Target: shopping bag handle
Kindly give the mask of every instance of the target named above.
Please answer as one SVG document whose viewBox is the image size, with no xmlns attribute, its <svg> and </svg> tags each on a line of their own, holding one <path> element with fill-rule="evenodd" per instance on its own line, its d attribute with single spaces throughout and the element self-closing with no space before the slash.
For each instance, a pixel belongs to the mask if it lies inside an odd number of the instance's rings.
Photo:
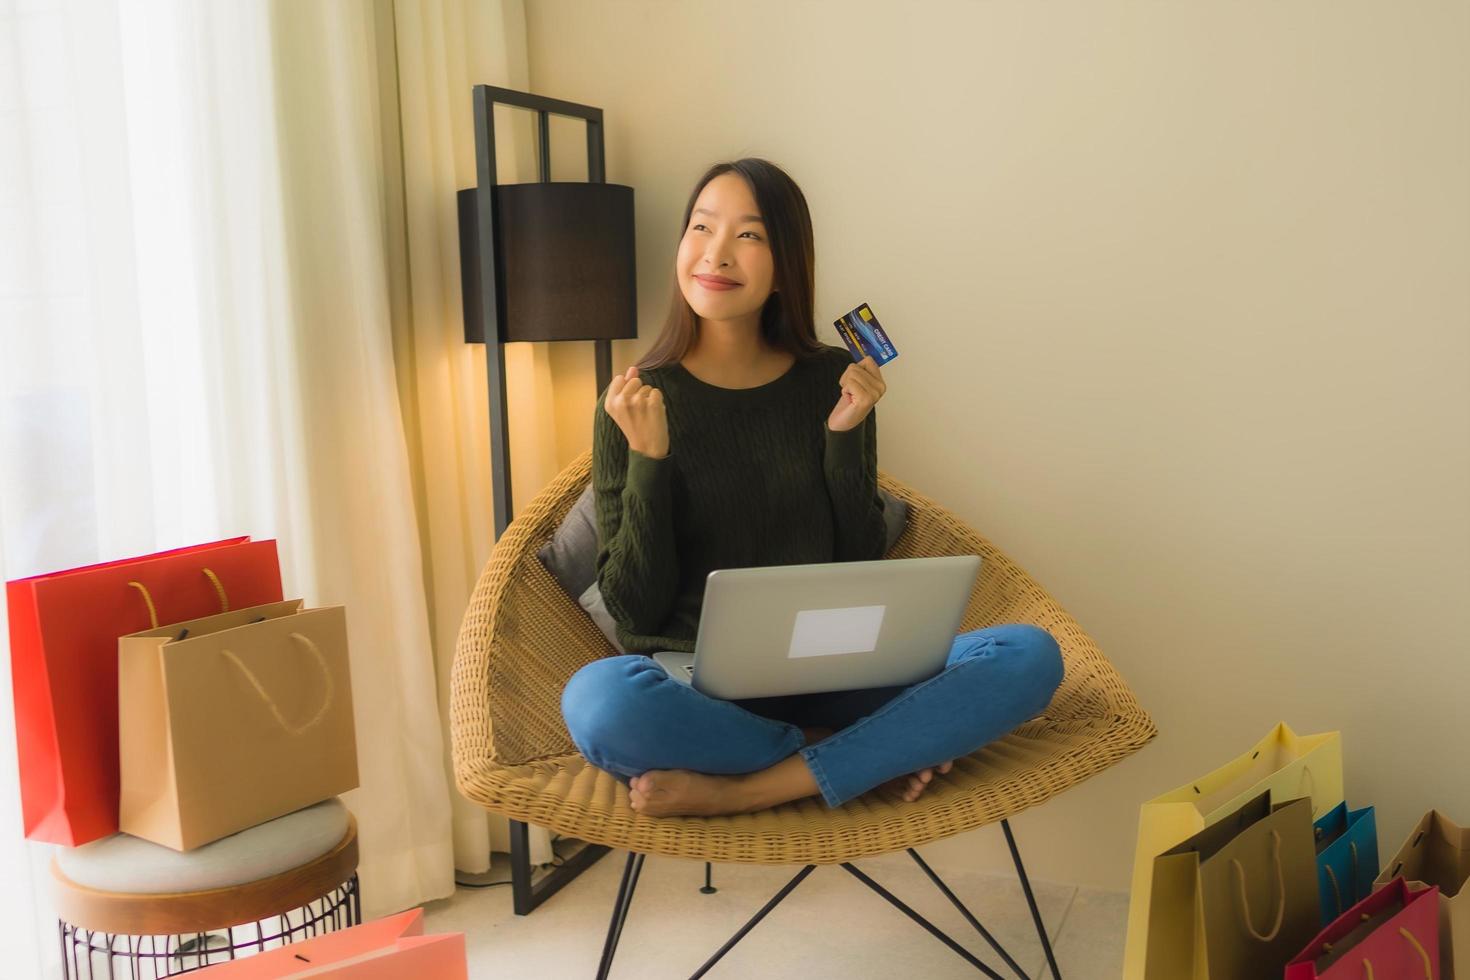
<svg viewBox="0 0 1470 980">
<path fill-rule="evenodd" d="M 298 726 L 291 725 L 281 712 L 277 704 L 247 665 L 233 651 L 226 648 L 221 650 L 221 654 L 239 669 L 271 711 L 276 721 L 287 734 L 294 737 L 301 735 L 322 721 L 334 703 L 335 687 L 331 671 L 325 657 L 317 645 L 308 637 L 300 633 L 293 632 L 288 635 L 297 641 L 311 653 L 323 677 L 325 693 L 321 706 L 310 720 Z"/>
<path fill-rule="evenodd" d="M 1245 888 L 1245 874 L 1241 862 L 1233 857 L 1230 862 L 1236 872 L 1237 888 L 1245 925 L 1250 934 L 1261 943 L 1270 942 L 1276 938 L 1283 924 L 1286 898 L 1285 891 L 1284 872 L 1281 859 L 1281 839 L 1278 830 L 1272 829 L 1271 833 L 1273 840 L 1273 858 L 1276 872 L 1279 900 L 1274 924 L 1268 934 L 1260 934 L 1254 927 Z"/>
<path fill-rule="evenodd" d="M 1430 957 L 1423 946 L 1411 932 L 1405 927 L 1400 927 L 1399 932 L 1415 949 L 1420 955 L 1424 971 L 1425 980 L 1433 980 L 1433 970 Z M 1365 958 L 1362 962 L 1365 970 L 1365 980 L 1375 980 L 1375 974 L 1371 962 Z M 1361 916 L 1365 921 L 1369 919 L 1369 915 L 1365 913 Z"/>
<path fill-rule="evenodd" d="M 1327 874 L 1334 893 L 1337 915 L 1340 916 L 1345 912 L 1342 892 L 1331 865 L 1324 863 L 1323 867 Z M 1357 894 L 1359 875 L 1359 863 L 1358 852 L 1355 841 L 1349 841 L 1352 868 L 1351 873 L 1352 895 L 1355 900 Z"/>
<path fill-rule="evenodd" d="M 208 578 L 215 589 L 221 606 L 221 612 L 228 612 L 230 607 L 229 600 L 223 585 L 220 579 L 216 573 L 208 567 L 204 567 L 201 572 Z"/>
<path fill-rule="evenodd" d="M 1315 776 L 1312 771 L 1310 765 L 1303 764 L 1302 771 L 1299 781 L 1297 793 L 1298 797 L 1305 797 L 1312 801 L 1314 796 L 1315 786 Z M 1302 787 L 1310 782 L 1310 788 L 1306 792 L 1302 792 Z"/>
<path fill-rule="evenodd" d="M 138 581 L 129 581 L 127 585 L 139 591 L 143 598 L 148 611 L 152 629 L 158 629 L 159 623 L 156 606 L 150 592 L 144 584 Z M 215 572 L 206 566 L 202 572 L 210 581 L 215 589 L 221 606 L 221 612 L 229 612 L 229 600 L 221 581 Z"/>
</svg>

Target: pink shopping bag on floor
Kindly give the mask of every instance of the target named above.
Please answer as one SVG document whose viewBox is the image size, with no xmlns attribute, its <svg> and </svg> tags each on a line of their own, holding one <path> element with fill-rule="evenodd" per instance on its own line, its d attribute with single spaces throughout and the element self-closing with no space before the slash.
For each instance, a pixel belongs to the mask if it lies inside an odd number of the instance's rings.
<svg viewBox="0 0 1470 980">
<path fill-rule="evenodd" d="M 1440 980 L 1438 887 L 1412 891 L 1401 876 L 1359 902 L 1329 925 L 1285 967 L 1284 980 L 1359 980 L 1364 977 L 1384 980 Z"/>
<path fill-rule="evenodd" d="M 195 974 L 205 980 L 274 980 L 287 977 L 299 980 L 462 980 L 468 979 L 464 933 L 423 935 L 423 909 L 414 909 L 382 919 L 281 947 L 231 962 L 210 966 Z"/>
</svg>

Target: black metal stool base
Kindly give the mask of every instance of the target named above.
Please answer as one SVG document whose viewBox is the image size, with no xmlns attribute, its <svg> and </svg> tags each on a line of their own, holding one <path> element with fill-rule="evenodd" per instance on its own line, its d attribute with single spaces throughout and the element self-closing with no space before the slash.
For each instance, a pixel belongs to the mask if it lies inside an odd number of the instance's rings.
<svg viewBox="0 0 1470 980">
<path fill-rule="evenodd" d="M 257 921 L 210 932 L 158 936 L 113 934 L 90 930 L 61 920 L 57 923 L 61 945 L 63 980 L 122 980 L 155 980 L 195 971 L 205 967 L 362 924 L 361 890 L 356 872 L 348 880 L 305 905 Z"/>
<path fill-rule="evenodd" d="M 607 980 L 645 856 L 630 851 L 619 887 L 597 974 L 598 980 Z M 941 930 L 849 862 L 843 862 L 840 866 L 890 903 L 986 976 L 998 980 L 1005 978 Z M 912 847 L 906 851 L 925 873 L 973 926 L 1019 980 L 1031 980 L 1017 962 L 963 904 Z M 1061 980 L 1053 950 L 1008 821 L 1002 820 L 1001 825 L 1053 979 Z M 702 977 L 815 869 L 817 865 L 806 865 L 795 876 L 691 976 L 691 980 Z M 705 892 L 712 891 L 707 861 Z"/>
</svg>

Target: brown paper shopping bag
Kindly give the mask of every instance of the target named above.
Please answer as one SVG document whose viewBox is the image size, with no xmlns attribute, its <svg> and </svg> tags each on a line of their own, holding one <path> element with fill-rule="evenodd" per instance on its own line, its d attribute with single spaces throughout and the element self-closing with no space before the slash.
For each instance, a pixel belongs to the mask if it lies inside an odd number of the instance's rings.
<svg viewBox="0 0 1470 980">
<path fill-rule="evenodd" d="M 185 851 L 347 791 L 359 785 L 344 607 L 304 609 L 299 599 L 225 613 L 127 636 L 119 639 L 119 737 L 121 772 L 120 830 L 178 850 Z"/>
<path fill-rule="evenodd" d="M 1319 926 L 1319 899 L 1310 801 L 1304 798 L 1274 805 L 1268 791 L 1155 859 L 1153 877 L 1155 900 L 1149 925 L 1148 969 L 1178 980 L 1259 980 L 1282 975 L 1285 964 L 1313 939 Z"/>
<path fill-rule="evenodd" d="M 1322 817 L 1343 800 L 1341 734 L 1332 732 L 1300 736 L 1284 723 L 1278 724 L 1251 749 L 1216 770 L 1145 803 L 1141 807 L 1125 949 L 1124 980 L 1179 980 L 1169 973 L 1154 969 L 1148 958 L 1154 858 L 1235 811 L 1263 792 L 1269 791 L 1278 803 L 1305 796 L 1311 799 L 1314 820 Z"/>
<path fill-rule="evenodd" d="M 1403 876 L 1414 889 L 1430 886 L 1439 887 L 1440 963 L 1442 980 L 1454 980 L 1458 973 L 1462 980 L 1470 980 L 1470 827 L 1458 826 L 1439 810 L 1431 810 L 1423 816 L 1393 859 L 1385 863 L 1382 872 L 1374 883 L 1374 891 L 1388 886 L 1396 877 Z"/>
</svg>

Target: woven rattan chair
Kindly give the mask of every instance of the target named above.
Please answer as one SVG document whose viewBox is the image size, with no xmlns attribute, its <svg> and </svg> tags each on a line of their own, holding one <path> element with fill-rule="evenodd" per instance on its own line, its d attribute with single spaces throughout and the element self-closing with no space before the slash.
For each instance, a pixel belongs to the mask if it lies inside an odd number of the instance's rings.
<svg viewBox="0 0 1470 980">
<path fill-rule="evenodd" d="M 651 817 L 632 810 L 623 784 L 584 760 L 572 742 L 559 708 L 563 686 L 580 666 L 616 652 L 577 602 L 566 594 L 536 556 L 590 480 L 591 452 L 584 452 L 542 491 L 506 529 L 480 579 L 463 622 L 453 667 L 451 722 L 456 783 L 463 794 L 491 811 L 598 845 L 628 849 L 629 854 L 610 922 L 598 976 L 607 976 L 644 856 L 651 853 L 702 860 L 806 866 L 693 976 L 701 976 L 817 865 L 840 864 L 989 977 L 1001 976 L 850 864 L 854 859 L 905 849 L 1019 976 L 1026 975 L 916 853 L 916 846 L 1000 821 L 1054 977 L 1059 975 L 1007 818 L 1048 799 L 1133 753 L 1156 735 L 1156 728 L 1126 684 L 1079 625 L 1017 565 L 944 508 L 880 471 L 880 486 L 909 504 L 908 524 L 885 558 L 981 554 L 982 570 L 962 621 L 962 631 L 1000 623 L 1030 623 L 1046 628 L 1058 641 L 1065 661 L 1065 679 L 1045 713 L 938 773 L 918 801 L 908 802 L 878 787 L 832 810 L 817 796 L 749 814 L 714 817 Z"/>
</svg>

